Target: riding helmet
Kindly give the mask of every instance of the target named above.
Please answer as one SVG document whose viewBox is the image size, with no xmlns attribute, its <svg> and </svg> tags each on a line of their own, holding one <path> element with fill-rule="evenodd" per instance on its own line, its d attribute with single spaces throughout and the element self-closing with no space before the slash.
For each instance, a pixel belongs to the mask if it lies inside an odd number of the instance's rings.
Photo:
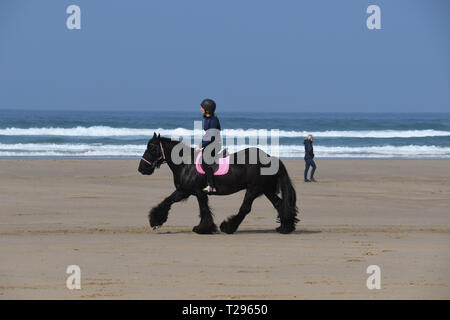
<svg viewBox="0 0 450 320">
<path fill-rule="evenodd" d="M 212 114 L 215 112 L 216 107 L 216 103 L 211 99 L 204 99 L 201 104 L 201 106 L 207 113 Z"/>
</svg>

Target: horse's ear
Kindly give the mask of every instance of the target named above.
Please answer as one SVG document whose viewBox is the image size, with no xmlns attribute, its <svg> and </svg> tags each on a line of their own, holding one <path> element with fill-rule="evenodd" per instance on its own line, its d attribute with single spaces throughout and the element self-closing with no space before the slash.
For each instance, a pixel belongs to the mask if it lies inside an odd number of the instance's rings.
<svg viewBox="0 0 450 320">
<path fill-rule="evenodd" d="M 154 138 L 158 137 L 156 136 L 156 132 L 154 132 L 153 138 Z"/>
<path fill-rule="evenodd" d="M 158 139 L 160 139 L 160 134 L 158 134 Z"/>
</svg>

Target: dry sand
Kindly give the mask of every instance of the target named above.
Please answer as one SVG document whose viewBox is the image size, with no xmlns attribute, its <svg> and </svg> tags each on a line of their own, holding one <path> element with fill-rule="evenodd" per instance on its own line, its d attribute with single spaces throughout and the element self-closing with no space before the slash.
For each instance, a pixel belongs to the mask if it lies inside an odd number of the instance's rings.
<svg viewBox="0 0 450 320">
<path fill-rule="evenodd" d="M 450 298 L 450 161 L 426 160 L 318 160 L 317 183 L 305 184 L 302 177 L 304 161 L 286 161 L 288 170 L 297 190 L 301 220 L 294 234 L 282 235 L 274 232 L 276 212 L 264 197 L 255 200 L 252 211 L 235 234 L 198 235 L 190 231 L 198 222 L 198 206 L 195 198 L 174 205 L 165 225 L 157 231 L 150 230 L 147 219 L 148 210 L 174 190 L 171 174 L 166 164 L 152 176 L 143 176 L 137 173 L 138 160 L 18 160 L 0 159 L 0 299 L 76 299 L 80 298 L 193 299 L 310 299 L 314 298 L 327 299 L 409 299 Z M 243 198 L 242 192 L 230 196 L 210 198 L 217 225 L 230 214 L 235 214 Z M 65 269 L 73 263 L 81 267 L 81 290 L 67 290 Z M 366 286 L 366 268 L 373 264 L 381 267 L 381 290 L 368 290 Z"/>
</svg>

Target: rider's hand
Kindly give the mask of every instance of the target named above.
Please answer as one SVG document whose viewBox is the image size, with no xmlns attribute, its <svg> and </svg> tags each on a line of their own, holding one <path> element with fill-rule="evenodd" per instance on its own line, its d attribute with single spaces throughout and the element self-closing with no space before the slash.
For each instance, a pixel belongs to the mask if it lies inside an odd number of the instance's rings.
<svg viewBox="0 0 450 320">
<path fill-rule="evenodd" d="M 198 146 L 196 146 L 195 149 L 196 152 L 200 151 L 202 149 Z"/>
</svg>

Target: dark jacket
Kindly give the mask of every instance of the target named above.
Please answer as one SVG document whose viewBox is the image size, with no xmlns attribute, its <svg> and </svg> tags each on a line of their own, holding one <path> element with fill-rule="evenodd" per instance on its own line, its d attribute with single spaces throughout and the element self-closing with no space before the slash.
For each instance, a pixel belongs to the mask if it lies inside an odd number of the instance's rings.
<svg viewBox="0 0 450 320">
<path fill-rule="evenodd" d="M 304 159 L 306 160 L 310 160 L 314 158 L 313 147 L 312 142 L 310 140 L 306 139 L 304 140 L 305 150 L 305 155 Z"/>
<path fill-rule="evenodd" d="M 203 128 L 206 132 L 209 129 L 214 129 L 221 130 L 221 128 L 219 120 L 215 115 L 213 115 L 209 117 L 204 116 L 203 124 Z M 202 148 L 206 147 L 208 145 L 214 141 L 215 141 L 215 137 L 213 136 L 208 135 L 208 133 L 207 133 L 203 136 L 202 141 Z"/>
</svg>

